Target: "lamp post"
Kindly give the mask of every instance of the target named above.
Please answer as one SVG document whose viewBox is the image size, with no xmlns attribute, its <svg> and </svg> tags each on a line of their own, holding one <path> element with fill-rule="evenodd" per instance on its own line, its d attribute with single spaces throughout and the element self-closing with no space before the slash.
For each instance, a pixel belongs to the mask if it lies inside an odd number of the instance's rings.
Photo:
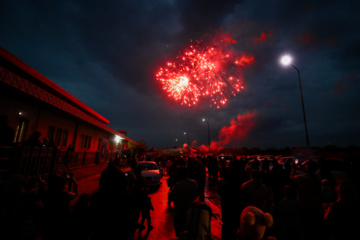
<svg viewBox="0 0 360 240">
<path fill-rule="evenodd" d="M 184 136 L 185 134 L 187 138 L 187 143 L 189 146 L 189 138 L 187 132 L 184 132 Z"/>
<path fill-rule="evenodd" d="M 290 65 L 296 70 L 298 74 L 298 78 L 300 90 L 301 101 L 302 105 L 303 116 L 305 129 L 306 137 L 307 148 L 308 146 L 309 148 L 309 139 L 307 125 L 305 110 L 303 98 L 302 89 L 301 81 L 300 76 L 300 72 L 298 68 L 294 65 L 292 64 L 292 60 L 291 56 L 287 55 L 284 56 L 280 59 L 282 65 L 286 66 Z"/>
<path fill-rule="evenodd" d="M 204 119 L 206 118 L 203 118 L 202 121 L 207 123 L 208 127 L 208 137 L 209 151 L 209 155 L 210 153 L 210 131 L 209 122 Z"/>
</svg>

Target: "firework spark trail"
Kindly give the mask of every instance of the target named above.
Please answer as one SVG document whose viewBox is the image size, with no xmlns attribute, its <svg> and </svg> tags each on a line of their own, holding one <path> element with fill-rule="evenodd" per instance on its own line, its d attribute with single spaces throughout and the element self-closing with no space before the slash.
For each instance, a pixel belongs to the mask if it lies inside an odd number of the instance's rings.
<svg viewBox="0 0 360 240">
<path fill-rule="evenodd" d="M 238 54 L 233 50 L 230 49 L 230 44 L 237 43 L 228 36 L 222 38 L 214 38 L 209 41 L 202 39 L 191 45 L 186 49 L 180 52 L 174 62 L 168 62 L 166 66 L 161 68 L 156 75 L 156 79 L 162 83 L 163 89 L 167 92 L 168 96 L 179 102 L 183 105 L 192 106 L 197 104 L 201 98 L 210 98 L 210 106 L 215 106 L 219 109 L 221 105 L 225 105 L 230 96 L 234 96 L 244 88 L 242 76 L 242 72 L 243 68 L 253 63 L 254 59 L 251 55 L 242 54 Z"/>
</svg>

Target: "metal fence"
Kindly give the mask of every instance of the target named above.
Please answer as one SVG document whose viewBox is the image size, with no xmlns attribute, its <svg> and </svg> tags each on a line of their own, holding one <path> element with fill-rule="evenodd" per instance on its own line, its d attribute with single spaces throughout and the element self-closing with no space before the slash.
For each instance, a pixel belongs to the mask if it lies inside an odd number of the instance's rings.
<svg viewBox="0 0 360 240">
<path fill-rule="evenodd" d="M 100 156 L 100 152 L 72 151 L 61 151 L 55 147 L 36 147 L 19 145 L 19 146 L 2 148 L 0 152 L 0 158 L 6 160 L 6 164 L 2 164 L 0 171 L 1 178 L 4 179 L 9 175 L 15 173 L 21 174 L 25 177 L 31 177 L 37 175 L 47 182 L 48 176 L 52 173 L 62 174 L 65 173 L 71 173 L 71 170 L 94 165 L 101 164 L 115 157 L 115 152 L 108 152 Z"/>
<path fill-rule="evenodd" d="M 52 171 L 54 164 L 54 158 L 56 154 L 53 148 L 45 148 L 25 146 L 19 149 L 21 151 L 16 153 L 19 158 L 15 160 L 15 164 L 17 162 L 18 167 L 14 169 L 18 173 L 26 177 L 37 175 L 41 177 L 42 179 L 47 180 L 48 176 Z"/>
</svg>

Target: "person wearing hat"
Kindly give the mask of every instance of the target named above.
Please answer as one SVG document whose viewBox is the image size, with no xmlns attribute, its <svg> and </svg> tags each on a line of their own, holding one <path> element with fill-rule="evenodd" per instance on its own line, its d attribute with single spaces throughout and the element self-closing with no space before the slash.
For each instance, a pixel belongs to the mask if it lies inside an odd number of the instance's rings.
<svg viewBox="0 0 360 240">
<path fill-rule="evenodd" d="M 243 210 L 240 217 L 240 223 L 239 240 L 262 240 L 265 234 L 266 228 L 271 227 L 273 224 L 273 218 L 271 214 L 267 212 L 264 213 L 263 211 L 256 207 L 252 206 L 249 206 L 244 209 Z"/>
</svg>

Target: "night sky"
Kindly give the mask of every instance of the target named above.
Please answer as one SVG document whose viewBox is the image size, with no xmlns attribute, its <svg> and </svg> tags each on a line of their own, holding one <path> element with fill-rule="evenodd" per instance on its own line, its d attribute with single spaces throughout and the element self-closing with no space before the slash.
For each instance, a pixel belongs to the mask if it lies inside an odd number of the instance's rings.
<svg viewBox="0 0 360 240">
<path fill-rule="evenodd" d="M 291 54 L 294 59 L 293 63 L 300 71 L 310 142 L 311 146 L 335 145 L 339 146 L 360 145 L 360 0 L 275 1 L 255 0 L 242 1 L 228 0 L 217 1 L 209 0 L 95 0 L 52 1 L 44 0 L 12 0 L 2 2 L 0 6 L 0 45 L 109 120 L 109 126 L 117 130 L 126 130 L 130 139 L 145 141 L 149 148 L 172 147 L 187 142 L 186 131 L 190 142 L 195 141 L 197 146 L 208 143 L 208 128 L 201 118 L 206 118 L 209 123 L 211 140 L 219 147 L 257 147 L 264 148 L 306 145 L 305 134 L 297 71 L 292 67 L 280 66 L 279 59 L 284 54 Z M 230 45 L 235 51 L 250 54 L 254 57 L 254 62 L 243 70 L 245 89 L 229 99 L 228 103 L 219 109 L 209 106 L 209 102 L 204 100 L 192 107 L 182 105 L 167 96 L 160 83 L 155 76 L 160 67 L 175 58 L 178 53 L 190 44 L 214 32 L 226 32 L 237 42 Z"/>
</svg>

